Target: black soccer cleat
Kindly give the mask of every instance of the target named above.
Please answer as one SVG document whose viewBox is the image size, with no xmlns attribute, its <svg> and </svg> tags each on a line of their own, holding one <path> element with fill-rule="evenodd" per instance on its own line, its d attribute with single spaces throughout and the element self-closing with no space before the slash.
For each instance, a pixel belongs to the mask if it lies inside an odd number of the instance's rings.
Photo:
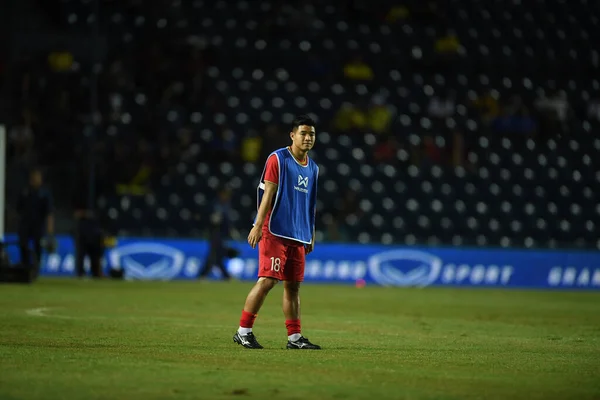
<svg viewBox="0 0 600 400">
<path fill-rule="evenodd" d="M 308 340 L 308 338 L 302 336 L 296 341 L 292 341 L 288 340 L 287 346 L 287 349 L 297 349 L 316 350 L 320 350 L 321 348 L 320 346 L 312 343 Z"/>
<path fill-rule="evenodd" d="M 246 348 L 253 349 L 263 349 L 263 346 L 259 344 L 252 332 L 247 333 L 249 334 L 244 335 L 240 335 L 239 332 L 235 332 L 237 333 L 233 336 L 233 341 Z"/>
</svg>

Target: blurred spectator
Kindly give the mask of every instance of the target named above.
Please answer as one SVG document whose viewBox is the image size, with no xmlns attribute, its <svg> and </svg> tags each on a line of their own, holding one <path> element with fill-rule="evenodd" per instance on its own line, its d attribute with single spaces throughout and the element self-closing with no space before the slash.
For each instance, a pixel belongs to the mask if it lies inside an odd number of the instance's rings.
<svg viewBox="0 0 600 400">
<path fill-rule="evenodd" d="M 258 135 L 256 131 L 252 130 L 247 133 L 242 141 L 241 148 L 241 157 L 244 162 L 259 162 L 262 150 L 262 138 Z"/>
<path fill-rule="evenodd" d="M 338 210 L 334 219 L 341 221 L 345 221 L 348 219 L 361 219 L 364 215 L 364 211 L 361 209 L 359 199 L 360 198 L 358 192 L 352 189 L 348 188 L 343 194 L 340 200 L 339 208 L 338 206 L 337 210 Z"/>
<path fill-rule="evenodd" d="M 363 81 L 371 80 L 375 77 L 373 71 L 369 65 L 364 62 L 361 55 L 356 54 L 353 59 L 344 66 L 344 76 L 348 79 L 352 80 Z"/>
<path fill-rule="evenodd" d="M 206 278 L 216 264 L 221 272 L 223 279 L 227 280 L 232 279 L 225 266 L 225 259 L 231 251 L 227 246 L 227 240 L 231 239 L 232 228 L 230 215 L 231 211 L 231 191 L 224 187 L 219 191 L 217 199 L 214 203 L 209 226 L 210 247 L 203 268 L 198 277 L 199 279 Z"/>
<path fill-rule="evenodd" d="M 450 93 L 450 94 L 442 98 L 436 95 L 436 96 L 431 97 L 428 106 L 428 111 L 429 115 L 433 118 L 445 119 L 454 115 L 455 109 L 455 104 L 454 93 Z"/>
<path fill-rule="evenodd" d="M 100 217 L 90 206 L 93 207 L 94 201 L 90 202 L 90 174 L 89 165 L 85 164 L 75 175 L 75 185 L 71 200 L 71 206 L 73 210 L 74 225 L 73 236 L 73 241 L 75 245 L 75 273 L 77 277 L 82 278 L 86 275 L 85 266 L 86 257 L 89 261 L 90 269 L 90 275 L 94 278 L 102 278 L 102 259 L 105 249 L 104 242 L 106 233 Z M 93 182 L 94 193 L 96 198 L 98 195 L 96 182 Z"/>
<path fill-rule="evenodd" d="M 454 131 L 452 138 L 452 163 L 453 167 L 464 167 L 467 161 L 466 154 L 466 147 L 464 135 L 459 131 Z"/>
<path fill-rule="evenodd" d="M 405 6 L 401 5 L 395 5 L 390 7 L 385 17 L 385 21 L 390 24 L 393 24 L 399 21 L 405 20 L 410 14 L 409 10 Z"/>
<path fill-rule="evenodd" d="M 460 42 L 456 34 L 452 31 L 448 31 L 445 35 L 436 40 L 435 45 L 435 50 L 438 54 L 442 54 L 444 55 L 457 53 L 460 47 Z"/>
<path fill-rule="evenodd" d="M 144 140 L 139 140 L 137 146 L 137 150 L 132 160 L 127 160 L 128 164 L 131 164 L 134 172 L 132 177 L 124 184 L 118 184 L 116 189 L 118 194 L 142 195 L 149 192 L 149 187 L 152 170 L 152 157 L 149 144 Z"/>
<path fill-rule="evenodd" d="M 334 242 L 347 242 L 353 240 L 349 234 L 344 224 L 334 218 L 329 218 L 326 224 L 326 228 L 324 240 Z"/>
<path fill-rule="evenodd" d="M 569 106 L 567 98 L 565 91 L 562 90 L 550 97 L 546 97 L 542 92 L 535 101 L 535 105 L 538 109 L 540 111 L 548 115 L 552 119 L 557 120 L 562 122 L 566 121 L 568 116 Z"/>
<path fill-rule="evenodd" d="M 239 155 L 239 143 L 238 138 L 234 131 L 224 124 L 220 128 L 218 133 L 212 143 L 212 156 L 214 160 L 220 161 L 235 162 Z"/>
<path fill-rule="evenodd" d="M 18 231 L 21 262 L 24 266 L 33 266 L 37 269 L 40 264 L 42 253 L 42 239 L 45 235 L 54 236 L 54 224 L 53 203 L 51 193 L 47 188 L 43 186 L 42 170 L 35 168 L 30 172 L 28 185 L 22 190 L 17 201 L 17 212 L 19 216 L 19 224 Z M 30 242 L 33 241 L 33 252 L 34 264 L 31 259 Z"/>
<path fill-rule="evenodd" d="M 443 147 L 439 146 L 434 135 L 428 134 L 423 137 L 422 143 L 421 164 L 427 166 L 434 165 L 441 165 L 444 161 L 445 156 Z"/>
<path fill-rule="evenodd" d="M 70 52 L 66 51 L 57 51 L 49 54 L 48 58 L 48 62 L 51 69 L 56 72 L 65 72 L 71 70 L 73 63 L 73 56 Z"/>
<path fill-rule="evenodd" d="M 196 158 L 198 150 L 197 145 L 193 140 L 193 134 L 192 129 L 186 126 L 178 129 L 177 134 L 177 141 L 174 145 L 176 148 L 177 160 L 185 162 L 192 162 Z"/>
<path fill-rule="evenodd" d="M 374 152 L 374 158 L 375 162 L 380 163 L 392 163 L 397 159 L 396 155 L 398 150 L 398 142 L 396 138 L 392 135 L 388 135 L 380 138 L 379 142 L 376 146 Z"/>
<path fill-rule="evenodd" d="M 337 132 L 347 132 L 355 129 L 360 130 L 364 130 L 368 125 L 368 117 L 365 111 L 359 107 L 348 102 L 344 102 L 333 118 L 332 129 Z"/>
<path fill-rule="evenodd" d="M 367 125 L 372 132 L 380 134 L 388 132 L 390 128 L 392 120 L 392 112 L 389 106 L 385 105 L 385 98 L 381 95 L 374 95 L 371 101 L 367 116 Z"/>
<path fill-rule="evenodd" d="M 511 133 L 532 135 L 535 133 L 537 125 L 533 118 L 529 114 L 528 108 L 522 107 L 515 115 L 515 111 L 510 105 L 502 108 L 501 114 L 492 121 L 492 128 L 495 132 L 502 133 Z"/>
<path fill-rule="evenodd" d="M 490 122 L 499 115 L 500 109 L 498 101 L 499 95 L 498 91 L 492 90 L 481 95 L 476 97 L 472 100 L 472 104 L 481 116 L 482 120 L 485 122 Z"/>
</svg>

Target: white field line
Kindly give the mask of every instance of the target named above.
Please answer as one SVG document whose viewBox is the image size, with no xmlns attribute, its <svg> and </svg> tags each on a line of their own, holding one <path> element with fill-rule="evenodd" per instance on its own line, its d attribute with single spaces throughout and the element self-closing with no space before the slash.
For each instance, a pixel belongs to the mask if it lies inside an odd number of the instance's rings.
<svg viewBox="0 0 600 400">
<path fill-rule="evenodd" d="M 25 312 L 28 316 L 58 319 L 79 320 L 117 320 L 146 322 L 159 321 L 164 321 L 176 326 L 187 327 L 198 327 L 200 326 L 213 329 L 222 329 L 226 328 L 235 330 L 235 325 L 213 324 L 207 324 L 199 322 L 195 322 L 191 321 L 185 322 L 180 318 L 162 317 L 116 316 L 89 315 L 77 316 L 60 315 L 50 311 L 57 308 L 45 307 L 26 309 Z M 319 332 L 334 333 L 345 334 L 349 332 L 343 331 L 322 329 L 310 329 L 310 331 Z"/>
</svg>

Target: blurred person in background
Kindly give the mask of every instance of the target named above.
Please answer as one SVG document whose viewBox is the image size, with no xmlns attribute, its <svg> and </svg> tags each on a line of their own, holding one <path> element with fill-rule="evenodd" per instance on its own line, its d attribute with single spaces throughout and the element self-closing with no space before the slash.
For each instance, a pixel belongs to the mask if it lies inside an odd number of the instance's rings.
<svg viewBox="0 0 600 400">
<path fill-rule="evenodd" d="M 102 260 L 104 253 L 104 232 L 96 214 L 89 204 L 89 172 L 87 168 L 83 168 L 81 175 L 77 180 L 78 183 L 74 186 L 73 207 L 73 214 L 75 221 L 74 235 L 75 253 L 75 273 L 80 279 L 86 275 L 85 268 L 85 258 L 89 256 L 90 266 L 90 272 L 93 278 L 102 278 Z"/>
<path fill-rule="evenodd" d="M 225 187 L 219 191 L 217 200 L 214 205 L 213 211 L 210 217 L 210 246 L 207 257 L 205 261 L 204 266 L 198 277 L 200 279 L 206 278 L 215 265 L 220 269 L 223 279 L 230 281 L 231 277 L 225 266 L 225 259 L 231 255 L 233 250 L 227 247 L 227 241 L 231 236 L 231 222 L 230 218 L 231 206 L 230 202 L 231 196 L 231 191 Z"/>
<path fill-rule="evenodd" d="M 481 116 L 482 121 L 489 123 L 493 120 L 500 115 L 499 92 L 496 90 L 489 90 L 473 97 L 471 101 L 471 104 L 474 108 Z"/>
<path fill-rule="evenodd" d="M 431 118 L 445 119 L 453 116 L 455 112 L 455 100 L 456 94 L 452 91 L 448 93 L 443 93 L 440 95 L 435 95 L 431 97 L 428 106 L 428 113 Z"/>
<path fill-rule="evenodd" d="M 446 156 L 445 149 L 438 141 L 435 135 L 431 134 L 427 134 L 422 138 L 421 149 L 421 166 L 426 166 L 441 165 L 444 163 Z"/>
<path fill-rule="evenodd" d="M 255 131 L 250 131 L 242 140 L 240 153 L 243 161 L 253 163 L 258 162 L 261 155 L 262 149 L 263 140 L 261 136 Z"/>
<path fill-rule="evenodd" d="M 219 162 L 219 161 L 234 162 L 239 159 L 239 136 L 226 124 L 222 124 L 219 128 L 219 132 L 213 140 L 211 144 L 211 160 Z"/>
<path fill-rule="evenodd" d="M 334 116 L 332 123 L 332 130 L 337 133 L 347 133 L 351 131 L 364 131 L 368 125 L 368 116 L 366 112 L 366 105 L 361 104 L 357 105 L 348 102 L 344 102 Z"/>
<path fill-rule="evenodd" d="M 383 134 L 389 132 L 393 117 L 392 111 L 386 103 L 385 96 L 377 94 L 372 97 L 367 113 L 368 125 L 371 131 L 378 134 Z"/>
<path fill-rule="evenodd" d="M 374 161 L 378 163 L 394 163 L 397 159 L 397 154 L 399 147 L 398 141 L 394 135 L 387 135 L 378 137 L 378 144 L 374 147 L 373 156 Z"/>
<path fill-rule="evenodd" d="M 53 203 L 51 194 L 43 185 L 43 180 L 42 173 L 40 169 L 35 168 L 30 171 L 28 186 L 22 190 L 19 196 L 16 209 L 19 217 L 18 228 L 18 232 L 21 260 L 22 266 L 33 266 L 39 270 L 41 260 L 42 248 L 42 239 L 44 235 L 53 236 L 54 232 Z M 30 248 L 29 249 L 30 241 L 33 241 L 34 259 L 35 264 L 32 264 Z"/>
<path fill-rule="evenodd" d="M 371 67 L 363 61 L 363 57 L 358 53 L 354 55 L 353 59 L 346 64 L 343 69 L 343 73 L 345 77 L 350 80 L 357 81 L 369 81 L 374 79 L 374 73 Z"/>
</svg>

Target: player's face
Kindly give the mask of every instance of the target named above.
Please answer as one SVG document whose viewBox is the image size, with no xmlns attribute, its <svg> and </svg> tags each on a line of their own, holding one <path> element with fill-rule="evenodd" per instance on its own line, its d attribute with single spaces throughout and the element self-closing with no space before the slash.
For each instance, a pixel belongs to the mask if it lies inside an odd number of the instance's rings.
<svg viewBox="0 0 600 400">
<path fill-rule="evenodd" d="M 296 130 L 291 132 L 291 136 L 294 146 L 302 150 L 307 151 L 311 149 L 314 145 L 315 141 L 315 128 L 311 126 L 305 125 L 300 125 Z"/>
</svg>

